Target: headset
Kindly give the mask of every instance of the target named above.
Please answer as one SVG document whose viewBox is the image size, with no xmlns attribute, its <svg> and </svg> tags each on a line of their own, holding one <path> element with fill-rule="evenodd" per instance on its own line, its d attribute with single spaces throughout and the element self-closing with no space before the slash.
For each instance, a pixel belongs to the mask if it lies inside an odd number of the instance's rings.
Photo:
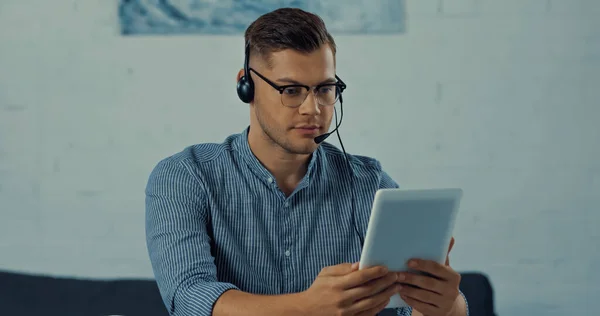
<svg viewBox="0 0 600 316">
<path fill-rule="evenodd" d="M 336 124 L 335 129 L 324 134 L 316 136 L 314 139 L 315 143 L 319 144 L 326 140 L 332 133 L 336 132 L 338 140 L 341 146 L 347 166 L 347 168 L 351 185 L 351 217 L 354 228 L 360 240 L 361 252 L 364 244 L 364 238 L 360 233 L 357 226 L 355 216 L 354 177 L 354 173 L 350 163 L 338 130 L 341 125 L 343 118 L 343 92 L 347 85 L 336 75 L 336 79 L 342 84 L 338 87 L 339 91 L 340 111 L 341 113 L 339 123 L 337 117 L 337 112 L 335 108 L 334 109 Z M 237 93 L 240 100 L 245 103 L 250 103 L 254 98 L 254 83 L 250 75 L 249 68 L 249 62 L 250 46 L 247 42 L 245 46 L 244 71 L 244 75 L 237 81 Z"/>
<path fill-rule="evenodd" d="M 249 103 L 253 100 L 254 96 L 254 83 L 250 75 L 249 68 L 249 60 L 250 48 L 249 43 L 247 43 L 245 49 L 244 70 L 244 74 L 237 83 L 237 94 L 241 101 L 245 103 Z"/>
</svg>

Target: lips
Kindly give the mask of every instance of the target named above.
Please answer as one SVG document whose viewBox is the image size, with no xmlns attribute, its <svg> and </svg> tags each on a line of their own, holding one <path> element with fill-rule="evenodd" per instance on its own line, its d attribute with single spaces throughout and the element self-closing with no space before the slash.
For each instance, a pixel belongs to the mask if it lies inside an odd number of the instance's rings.
<svg viewBox="0 0 600 316">
<path fill-rule="evenodd" d="M 295 128 L 296 131 L 304 135 L 315 135 L 317 134 L 319 130 L 319 126 L 315 125 L 303 125 L 305 126 L 300 126 Z"/>
<path fill-rule="evenodd" d="M 316 125 L 306 125 L 302 126 L 296 127 L 297 129 L 301 129 L 312 130 L 317 129 L 320 127 Z"/>
</svg>

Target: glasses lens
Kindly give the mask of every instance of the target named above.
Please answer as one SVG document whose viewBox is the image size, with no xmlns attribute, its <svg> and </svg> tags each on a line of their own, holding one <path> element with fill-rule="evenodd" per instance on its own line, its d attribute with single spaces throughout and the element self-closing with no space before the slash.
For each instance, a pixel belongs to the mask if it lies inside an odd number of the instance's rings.
<svg viewBox="0 0 600 316">
<path fill-rule="evenodd" d="M 319 104 L 324 105 L 331 105 L 335 104 L 339 96 L 337 87 L 335 84 L 334 84 L 322 86 L 318 89 L 317 94 L 317 98 L 319 102 Z"/>
<path fill-rule="evenodd" d="M 306 98 L 309 92 L 305 87 L 297 86 L 291 86 L 285 88 L 281 95 L 283 105 L 289 107 L 296 107 L 302 104 Z"/>
<path fill-rule="evenodd" d="M 298 86 L 289 86 L 284 89 L 281 95 L 282 104 L 287 107 L 298 107 L 303 103 L 310 92 L 306 87 Z M 320 86 L 316 93 L 317 100 L 320 105 L 333 105 L 337 102 L 339 95 L 339 91 L 338 87 L 334 84 Z"/>
</svg>

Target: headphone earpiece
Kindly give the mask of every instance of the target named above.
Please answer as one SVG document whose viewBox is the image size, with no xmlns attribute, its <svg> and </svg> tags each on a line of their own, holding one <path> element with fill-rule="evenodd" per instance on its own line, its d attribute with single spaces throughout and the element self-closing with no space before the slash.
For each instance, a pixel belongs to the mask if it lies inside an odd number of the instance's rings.
<svg viewBox="0 0 600 316">
<path fill-rule="evenodd" d="M 254 91 L 253 85 L 251 83 L 247 78 L 245 74 L 243 77 L 241 77 L 237 84 L 237 92 L 238 96 L 242 102 L 246 103 L 250 103 L 253 99 Z"/>
<path fill-rule="evenodd" d="M 245 50 L 244 71 L 244 75 L 240 78 L 237 84 L 237 92 L 238 96 L 242 102 L 246 103 L 250 103 L 253 99 L 254 95 L 254 85 L 251 77 L 249 71 L 249 43 L 247 43 Z"/>
</svg>

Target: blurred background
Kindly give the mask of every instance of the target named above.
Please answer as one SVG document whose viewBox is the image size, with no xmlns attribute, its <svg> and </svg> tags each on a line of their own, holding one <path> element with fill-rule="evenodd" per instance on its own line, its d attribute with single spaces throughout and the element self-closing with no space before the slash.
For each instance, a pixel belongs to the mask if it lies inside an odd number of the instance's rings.
<svg viewBox="0 0 600 316">
<path fill-rule="evenodd" d="M 345 118 L 340 131 L 347 151 L 377 157 L 393 178 L 404 188 L 461 187 L 465 191 L 455 232 L 456 244 L 451 255 L 451 264 L 457 271 L 479 271 L 488 275 L 494 287 L 498 315 L 591 315 L 600 294 L 600 144 L 600 0 L 417 0 L 395 1 L 169 1 L 164 1 L 56 0 L 0 0 L 0 270 L 78 278 L 153 278 L 145 244 L 144 189 L 150 172 L 159 160 L 199 142 L 222 142 L 228 135 L 241 132 L 249 124 L 248 106 L 240 102 L 235 92 L 236 74 L 243 64 L 243 30 L 259 15 L 280 6 L 299 6 L 322 15 L 338 44 L 337 70 L 348 86 L 344 99 Z"/>
</svg>

